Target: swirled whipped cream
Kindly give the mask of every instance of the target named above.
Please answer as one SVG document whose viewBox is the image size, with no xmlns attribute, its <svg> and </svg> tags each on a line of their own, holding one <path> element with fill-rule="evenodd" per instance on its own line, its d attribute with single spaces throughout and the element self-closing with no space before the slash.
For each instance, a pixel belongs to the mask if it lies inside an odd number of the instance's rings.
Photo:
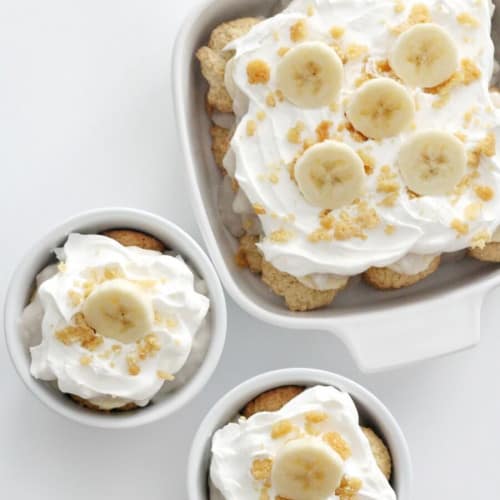
<svg viewBox="0 0 500 500">
<path fill-rule="evenodd" d="M 196 345 L 209 309 L 209 298 L 196 290 L 201 290 L 203 284 L 181 257 L 135 247 L 126 247 L 106 236 L 71 234 L 63 247 L 55 251 L 60 264 L 47 267 L 38 277 L 38 286 L 32 301 L 25 309 L 22 319 L 27 344 L 32 355 L 31 372 L 35 378 L 46 381 L 54 381 L 61 392 L 76 395 L 89 401 L 103 409 L 111 409 L 130 403 L 143 407 L 161 390 L 167 390 L 178 372 L 184 373 L 191 358 L 197 363 L 197 356 L 189 356 Z"/>
<path fill-rule="evenodd" d="M 226 68 L 226 86 L 233 99 L 237 123 L 225 166 L 241 187 L 233 207 L 236 213 L 255 213 L 260 221 L 263 237 L 259 247 L 267 260 L 280 270 L 307 280 L 310 275 L 349 276 L 358 274 L 373 266 L 389 266 L 409 274 L 419 273 L 437 255 L 486 244 L 500 225 L 500 166 L 496 149 L 500 131 L 500 113 L 493 104 L 489 89 L 494 59 L 494 49 L 490 36 L 493 5 L 489 0 L 294 0 L 284 11 L 258 24 L 247 34 L 225 47 L 235 54 Z M 421 22 L 430 22 L 443 28 L 452 38 L 457 48 L 460 64 L 454 77 L 439 87 L 426 89 L 404 85 L 415 105 L 414 121 L 409 127 L 392 137 L 375 140 L 364 137 L 346 121 L 346 111 L 355 92 L 369 79 L 384 77 L 398 80 L 388 62 L 396 40 L 408 27 Z M 363 195 L 354 203 L 331 211 L 326 221 L 324 211 L 306 200 L 290 172 L 306 148 L 326 137 L 342 142 L 358 154 L 365 166 L 366 177 Z M 416 132 L 430 129 L 444 131 L 454 135 L 464 144 L 468 160 L 466 174 L 450 194 L 417 196 L 408 189 L 397 166 L 397 158 L 403 144 Z M 277 68 L 288 50 L 310 41 L 321 41 L 334 48 L 342 59 L 344 74 L 340 96 L 328 106 L 311 109 L 300 108 L 285 98 L 277 85 Z M 267 79 L 249 78 L 249 63 L 262 61 L 269 72 Z"/>
<path fill-rule="evenodd" d="M 377 465 L 368 441 L 359 426 L 358 412 L 350 396 L 332 387 L 315 386 L 298 395 L 278 411 L 257 413 L 248 419 L 240 417 L 238 421 L 227 425 L 215 433 L 212 443 L 212 459 L 210 468 L 211 500 L 258 500 L 262 498 L 274 499 L 283 494 L 279 489 L 284 479 L 285 487 L 298 476 L 305 481 L 297 485 L 299 490 L 310 488 L 310 498 L 329 500 L 340 498 L 348 481 L 357 493 L 358 500 L 394 500 L 396 495 Z M 320 476 L 325 464 L 323 452 L 332 451 L 338 462 L 338 469 L 329 471 L 329 478 L 336 474 L 341 478 L 327 494 L 319 493 L 324 485 L 322 480 L 310 481 L 316 466 Z M 295 448 L 295 456 L 283 458 L 287 448 L 291 443 Z M 295 490 L 296 496 L 288 494 L 286 498 L 303 498 L 303 491 Z M 312 468 L 301 470 L 300 460 L 309 463 Z M 330 449 L 323 450 L 323 445 Z"/>
</svg>

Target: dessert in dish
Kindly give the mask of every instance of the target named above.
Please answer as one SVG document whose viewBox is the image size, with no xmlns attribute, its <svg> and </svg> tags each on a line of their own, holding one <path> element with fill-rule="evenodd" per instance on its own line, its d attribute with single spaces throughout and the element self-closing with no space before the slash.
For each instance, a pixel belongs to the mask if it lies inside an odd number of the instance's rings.
<svg viewBox="0 0 500 500">
<path fill-rule="evenodd" d="M 33 377 L 51 383 L 81 405 L 99 411 L 128 410 L 146 406 L 154 398 L 177 387 L 188 379 L 199 363 L 197 350 L 203 348 L 209 334 L 207 324 L 209 301 L 204 284 L 184 260 L 166 249 L 162 242 L 146 234 L 130 230 L 114 230 L 97 235 L 70 234 L 63 247 L 55 250 L 58 262 L 48 266 L 38 275 L 36 290 L 21 319 L 23 333 L 31 354 L 31 373 Z"/>
<path fill-rule="evenodd" d="M 389 482 L 392 474 L 392 460 L 388 448 L 372 429 L 360 426 L 358 412 L 349 394 L 340 391 L 333 386 L 317 386 L 307 388 L 295 386 L 280 387 L 264 393 L 248 403 L 234 422 L 229 423 L 214 434 L 212 442 L 212 455 L 210 467 L 210 500 L 256 499 L 320 500 L 324 499 L 359 500 L 366 499 L 391 500 L 397 498 Z"/>
<path fill-rule="evenodd" d="M 362 275 L 367 283 L 384 290 L 411 286 L 438 270 L 442 255 L 468 250 L 471 257 L 491 261 L 500 261 L 499 167 L 496 146 L 500 116 L 489 87 L 493 70 L 494 52 L 490 34 L 493 6 L 490 1 L 462 0 L 452 3 L 435 0 L 415 1 L 374 0 L 284 1 L 285 10 L 267 19 L 248 18 L 229 21 L 215 28 L 206 47 L 196 53 L 209 86 L 207 105 L 211 120 L 212 149 L 216 163 L 224 175 L 221 190 L 221 216 L 231 232 L 241 240 L 236 262 L 261 275 L 264 282 L 276 293 L 284 297 L 289 309 L 303 311 L 329 305 L 353 276 Z"/>
</svg>

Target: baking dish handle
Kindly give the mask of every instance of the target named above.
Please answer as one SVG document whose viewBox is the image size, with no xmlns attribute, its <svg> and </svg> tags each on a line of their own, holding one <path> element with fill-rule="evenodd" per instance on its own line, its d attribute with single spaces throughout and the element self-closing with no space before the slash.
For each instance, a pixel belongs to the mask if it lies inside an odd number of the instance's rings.
<svg viewBox="0 0 500 500">
<path fill-rule="evenodd" d="M 474 346 L 480 341 L 480 316 L 482 304 L 487 292 L 483 289 L 462 290 L 460 294 L 453 297 L 444 295 L 425 302 L 413 304 L 385 311 L 375 312 L 356 319 L 345 319 L 332 330 L 345 342 L 361 371 L 370 373 L 388 370 L 419 361 L 437 357 Z"/>
</svg>

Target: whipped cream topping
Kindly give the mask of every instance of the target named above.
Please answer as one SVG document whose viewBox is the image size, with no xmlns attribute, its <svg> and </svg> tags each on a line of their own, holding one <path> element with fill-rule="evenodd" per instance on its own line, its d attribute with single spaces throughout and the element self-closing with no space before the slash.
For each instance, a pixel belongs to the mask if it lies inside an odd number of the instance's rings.
<svg viewBox="0 0 500 500">
<path fill-rule="evenodd" d="M 48 266 L 37 278 L 38 287 L 33 299 L 23 313 L 22 322 L 26 343 L 30 348 L 32 358 L 31 373 L 36 379 L 54 381 L 60 391 L 82 397 L 104 409 L 118 407 L 131 402 L 143 407 L 161 390 L 167 390 L 170 384 L 176 384 L 174 374 L 192 373 L 186 365 L 188 358 L 198 363 L 197 356 L 190 356 L 194 344 L 204 348 L 207 336 L 197 341 L 198 332 L 205 323 L 209 310 L 209 298 L 196 290 L 203 290 L 203 284 L 181 258 L 135 247 L 125 247 L 114 240 L 105 236 L 70 234 L 64 247 L 54 251 L 61 264 Z M 56 334 L 75 323 L 75 316 L 82 312 L 86 291 L 115 276 L 131 281 L 141 288 L 151 302 L 154 310 L 154 321 L 152 330 L 143 334 L 155 336 L 155 349 L 146 352 L 142 359 L 137 357 L 138 343 L 125 343 L 102 336 L 102 342 L 91 348 L 85 347 L 79 342 L 63 343 Z M 139 372 L 130 373 L 129 357 L 137 361 Z"/>
<path fill-rule="evenodd" d="M 235 55 L 226 68 L 226 87 L 233 98 L 237 125 L 225 163 L 226 169 L 238 182 L 240 190 L 233 207 L 236 213 L 249 214 L 255 206 L 264 207 L 265 213 L 258 213 L 264 239 L 259 245 L 266 259 L 280 270 L 300 278 L 319 274 L 349 276 L 358 274 L 373 266 L 403 269 L 412 274 L 422 271 L 422 265 L 441 253 L 454 252 L 489 240 L 500 224 L 500 167 L 497 156 L 480 155 L 476 178 L 453 195 L 413 197 L 407 190 L 395 163 L 402 144 L 417 130 L 436 129 L 460 135 L 468 153 L 472 153 L 490 131 L 494 134 L 497 144 L 500 138 L 500 113 L 494 105 L 488 88 L 493 69 L 494 49 L 490 36 L 493 5 L 490 0 L 425 0 L 396 2 L 392 0 L 294 0 L 283 12 L 261 22 L 246 35 L 227 46 L 226 50 L 235 50 Z M 349 130 L 338 126 L 344 123 L 346 106 L 357 88 L 357 81 L 365 74 L 375 77 L 383 76 L 378 62 L 387 60 L 398 35 L 391 29 L 405 23 L 415 5 L 426 5 L 433 22 L 444 28 L 457 44 L 460 60 L 471 60 L 480 71 L 481 76 L 468 84 L 452 87 L 445 99 L 419 88 L 406 87 L 416 104 L 414 126 L 392 138 L 359 142 Z M 301 152 L 302 145 L 287 141 L 287 132 L 301 121 L 304 127 L 300 138 L 316 140 L 316 128 L 323 121 L 332 122 L 332 135 L 372 161 L 372 173 L 367 176 L 363 201 L 378 214 L 379 222 L 375 227 L 364 230 L 366 238 L 334 239 L 330 241 L 311 241 L 309 237 L 318 228 L 321 209 L 308 203 L 289 174 L 289 166 Z M 306 23 L 306 40 L 338 44 L 344 52 L 355 54 L 344 63 L 344 81 L 340 97 L 333 107 L 314 109 L 302 109 L 285 100 L 272 107 L 267 104 L 269 95 L 276 92 L 276 69 L 281 59 L 279 48 L 292 48 L 298 44 L 291 39 L 291 28 L 299 21 Z M 388 165 L 399 188 L 399 194 L 393 206 L 382 204 L 387 194 L 376 190 L 383 167 Z M 265 84 L 255 85 L 248 82 L 247 64 L 255 60 L 263 60 L 270 66 L 270 80 Z M 480 199 L 474 189 L 480 185 L 492 188 L 494 196 L 487 201 Z M 335 218 L 344 210 L 356 215 L 353 205 L 332 211 Z M 334 40 L 331 27 L 338 27 L 342 37 Z M 356 47 L 367 47 L 367 53 L 356 57 Z M 251 119 L 256 125 L 253 134 L 248 135 L 248 123 Z"/>
<path fill-rule="evenodd" d="M 326 414 L 328 418 L 322 422 L 314 425 L 318 433 L 316 439 L 329 432 L 339 433 L 351 450 L 351 456 L 344 461 L 344 474 L 362 480 L 362 486 L 356 498 L 360 500 L 396 500 L 396 495 L 377 465 L 369 444 L 359 426 L 359 418 L 357 410 L 350 396 L 332 387 L 316 386 L 306 390 L 288 403 L 280 411 L 258 413 L 247 419 L 241 416 L 237 422 L 230 423 L 215 433 L 212 442 L 212 459 L 210 468 L 211 500 L 259 500 L 262 484 L 252 477 L 251 471 L 254 460 L 270 458 L 272 460 L 286 441 L 286 437 L 273 439 L 271 433 L 274 424 L 284 421 L 290 422 L 299 429 L 304 429 L 306 417 L 310 412 L 321 412 Z M 276 494 L 272 485 L 267 492 L 270 498 L 275 498 Z M 333 493 L 323 500 L 340 498 Z"/>
</svg>

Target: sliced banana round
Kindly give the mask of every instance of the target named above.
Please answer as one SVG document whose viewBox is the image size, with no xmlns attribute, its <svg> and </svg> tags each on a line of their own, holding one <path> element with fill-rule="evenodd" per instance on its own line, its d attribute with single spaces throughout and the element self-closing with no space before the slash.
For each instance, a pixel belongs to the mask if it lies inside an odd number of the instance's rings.
<svg viewBox="0 0 500 500">
<path fill-rule="evenodd" d="M 154 314 L 152 304 L 147 295 L 137 286 L 124 279 L 117 279 L 104 282 L 94 289 L 83 305 L 83 313 L 87 322 L 98 334 L 115 339 L 123 343 L 133 343 L 152 330 L 154 319 Z"/>
<path fill-rule="evenodd" d="M 351 203 L 363 193 L 365 174 L 362 160 L 349 146 L 336 141 L 330 140 L 312 146 L 300 157 L 295 166 L 295 178 L 299 188 L 304 197 L 310 204 L 327 209 L 335 209 Z"/>
<path fill-rule="evenodd" d="M 406 128 L 414 119 L 415 111 L 414 102 L 405 87 L 389 78 L 378 78 L 366 82 L 353 96 L 347 109 L 347 117 L 354 127 L 365 136 L 376 140 L 395 136 Z"/>
<path fill-rule="evenodd" d="M 398 39 L 390 58 L 390 65 L 398 76 L 408 84 L 426 88 L 438 85 L 449 79 L 458 68 L 459 62 L 458 49 L 452 37 L 440 26 L 433 24 L 418 24 L 404 32 Z"/>
<path fill-rule="evenodd" d="M 277 86 L 289 101 L 302 108 L 317 108 L 331 104 L 339 94 L 342 85 L 344 72 L 342 63 L 336 52 L 323 42 L 313 41 L 315 42 L 305 42 L 288 51 L 279 64 L 277 70 Z"/>
<path fill-rule="evenodd" d="M 405 182 L 410 189 L 419 195 L 445 195 L 450 193 L 463 177 L 466 171 L 467 157 L 464 145 L 452 134 L 436 130 L 428 130 L 416 133 L 402 146 L 398 158 L 398 167 Z"/>
<path fill-rule="evenodd" d="M 274 488 L 281 497 L 297 500 L 316 500 L 325 499 L 331 496 L 339 486 L 343 475 L 343 462 L 340 456 L 330 447 L 319 439 L 309 438 L 303 438 L 290 441 L 279 450 L 274 461 L 271 480 Z"/>
</svg>

